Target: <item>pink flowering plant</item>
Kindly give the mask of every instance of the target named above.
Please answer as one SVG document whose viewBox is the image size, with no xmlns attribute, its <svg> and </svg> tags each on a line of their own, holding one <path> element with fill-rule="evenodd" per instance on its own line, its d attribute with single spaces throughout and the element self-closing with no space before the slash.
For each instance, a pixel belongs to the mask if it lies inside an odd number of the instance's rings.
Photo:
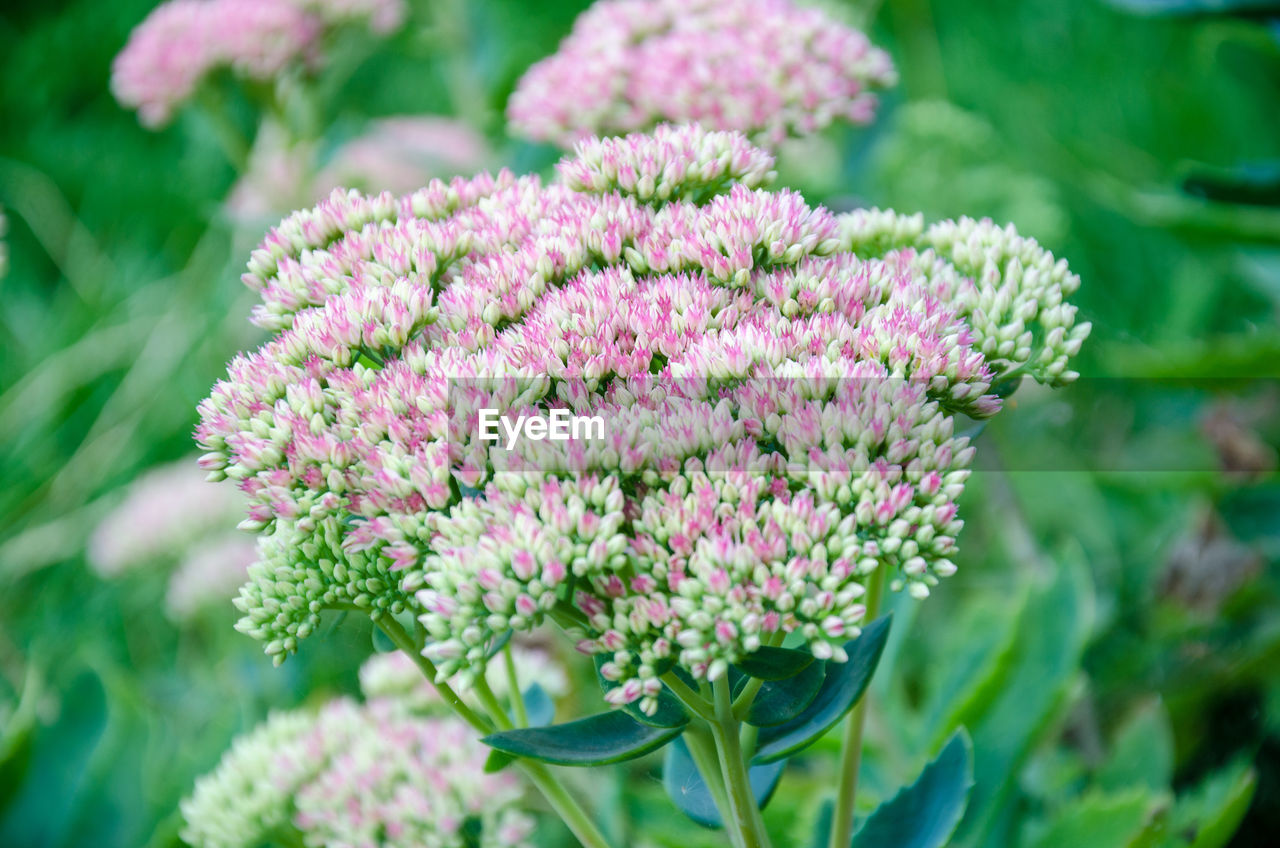
<svg viewBox="0 0 1280 848">
<path fill-rule="evenodd" d="M 1090 330 L 1067 300 L 1080 283 L 1065 263 L 1012 228 L 968 219 L 937 222 L 875 209 L 836 214 L 785 188 L 772 188 L 774 156 L 740 132 L 664 123 L 645 133 L 581 139 L 550 180 L 507 173 L 437 181 L 403 196 L 340 191 L 279 223 L 253 252 L 243 281 L 261 296 L 253 320 L 275 335 L 257 351 L 237 357 L 200 409 L 201 464 L 214 479 L 232 479 L 251 502 L 242 526 L 259 534 L 259 555 L 237 600 L 243 630 L 280 663 L 317 630 L 327 609 L 367 613 L 489 751 L 487 770 L 518 769 L 585 847 L 610 843 L 553 766 L 597 767 L 664 750 L 664 784 L 678 809 L 740 848 L 769 845 L 761 814 L 791 758 L 837 727 L 845 737 L 833 807 L 817 838 L 830 846 L 942 845 L 961 816 L 969 784 L 968 744 L 960 732 L 913 783 L 853 832 L 866 691 L 891 630 L 881 604 L 890 590 L 921 600 L 955 569 L 959 505 L 975 451 L 964 428 L 993 415 L 1024 376 L 1053 387 L 1075 379 L 1070 363 Z M 603 710 L 583 718 L 532 708 L 509 651 L 510 639 L 559 634 L 594 668 Z M 559 420 L 585 424 L 563 440 L 546 436 Z M 782 122 L 736 127 L 770 135 Z M 607 10 L 665 5 L 606 3 Z"/>
<path fill-rule="evenodd" d="M 887 54 L 871 44 L 866 35 L 822 10 L 785 0 L 600 0 L 581 16 L 557 52 L 532 67 L 522 78 L 506 109 L 511 125 L 518 134 L 566 148 L 587 137 L 648 130 L 663 122 L 699 122 L 706 128 L 741 131 L 758 143 L 774 146 L 786 138 L 811 134 L 840 119 L 866 125 L 875 117 L 876 91 L 894 85 L 897 74 Z"/>
</svg>

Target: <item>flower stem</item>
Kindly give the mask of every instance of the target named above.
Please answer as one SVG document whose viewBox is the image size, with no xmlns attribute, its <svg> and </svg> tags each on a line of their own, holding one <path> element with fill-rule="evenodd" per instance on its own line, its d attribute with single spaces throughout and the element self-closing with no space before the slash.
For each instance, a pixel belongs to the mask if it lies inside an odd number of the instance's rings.
<svg viewBox="0 0 1280 848">
<path fill-rule="evenodd" d="M 683 738 L 694 762 L 709 790 L 732 843 L 739 846 L 742 841 L 742 836 L 730 804 L 720 767 L 716 744 L 705 723 L 695 721 L 686 732 Z"/>
<path fill-rule="evenodd" d="M 517 726 L 522 728 L 530 725 L 526 706 L 522 692 L 511 646 L 509 641 L 503 648 L 504 660 L 508 682 L 509 691 Z"/>
<path fill-rule="evenodd" d="M 738 828 L 741 848 L 770 848 L 770 842 L 750 784 L 747 767 L 739 741 L 740 723 L 733 717 L 732 702 L 727 677 L 722 677 L 713 684 L 716 720 L 710 726 L 720 760 L 721 771 L 729 798 L 730 813 Z"/>
<path fill-rule="evenodd" d="M 715 718 L 713 709 L 702 696 L 691 688 L 673 672 L 669 672 L 661 676 L 662 681 L 681 702 L 688 709 L 698 717 L 710 722 L 714 722 Z"/>
<path fill-rule="evenodd" d="M 493 727 L 466 704 L 447 682 L 437 681 L 437 670 L 433 663 L 422 654 L 420 648 L 392 615 L 386 614 L 378 619 L 376 623 L 394 644 L 414 662 L 448 705 L 471 726 L 482 734 L 489 734 Z"/>
<path fill-rule="evenodd" d="M 485 675 L 481 673 L 471 686 L 481 704 L 499 730 L 511 730 L 514 726 L 510 717 L 503 708 L 489 685 Z"/>
<path fill-rule="evenodd" d="M 869 691 L 864 693 L 847 721 L 840 763 L 840 774 L 828 848 L 848 848 L 852 840 L 856 795 L 861 758 L 863 735 Z M 878 616 L 884 588 L 886 566 L 882 564 L 871 575 L 868 586 L 865 620 L 872 621 Z"/>
<path fill-rule="evenodd" d="M 586 812 L 568 792 L 560 781 L 544 763 L 519 758 L 516 763 L 547 801 L 551 807 L 585 848 L 609 848 L 608 842 Z M 496 726 L 504 730 L 512 729 L 512 723 L 489 686 L 482 674 L 473 687 L 482 705 Z"/>
</svg>

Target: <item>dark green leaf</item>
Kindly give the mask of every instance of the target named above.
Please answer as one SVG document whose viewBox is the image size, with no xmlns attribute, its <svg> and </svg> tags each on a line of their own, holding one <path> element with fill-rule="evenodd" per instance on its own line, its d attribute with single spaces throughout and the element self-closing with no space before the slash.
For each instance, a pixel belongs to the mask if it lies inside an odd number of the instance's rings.
<svg viewBox="0 0 1280 848">
<path fill-rule="evenodd" d="M 1011 396 L 1016 392 L 1020 385 L 1023 377 L 1019 375 L 1001 380 L 995 383 L 991 388 L 991 392 L 1001 398 L 1007 398 Z"/>
<path fill-rule="evenodd" d="M 824 682 L 826 674 L 826 664 L 822 662 L 812 662 L 800 673 L 788 679 L 764 682 L 752 702 L 744 719 L 747 723 L 760 727 L 773 726 L 792 720 L 812 704 Z M 736 674 L 735 694 L 749 678 Z"/>
<path fill-rule="evenodd" d="M 822 804 L 815 822 L 814 833 L 810 848 L 828 848 L 830 835 L 834 820 L 834 801 L 826 800 Z"/>
<path fill-rule="evenodd" d="M 939 848 L 947 842 L 962 816 L 970 789 L 973 785 L 971 748 L 967 735 L 961 730 L 954 734 L 935 760 L 925 767 L 916 781 L 874 811 L 853 838 L 852 848 Z"/>
<path fill-rule="evenodd" d="M 814 663 L 814 656 L 809 652 L 776 647 L 763 646 L 734 665 L 748 676 L 767 681 L 781 680 L 794 677 Z"/>
<path fill-rule="evenodd" d="M 551 724 L 554 719 L 555 705 L 551 698 L 539 684 L 534 683 L 522 693 L 529 727 L 543 727 Z M 495 773 L 515 761 L 515 757 L 503 751 L 491 750 L 483 767 L 486 773 Z M 515 721 L 515 714 L 510 716 Z"/>
<path fill-rule="evenodd" d="M 1108 0 L 1111 4 L 1125 11 L 1135 14 L 1154 16 L 1196 16 L 1207 15 L 1274 16 L 1280 13 L 1280 2 L 1276 0 Z"/>
<path fill-rule="evenodd" d="M 681 727 L 690 720 L 683 706 L 673 693 L 664 686 L 658 697 L 658 705 L 655 714 L 651 716 L 644 713 L 637 702 L 622 705 L 620 708 L 633 718 L 642 723 L 658 727 Z M 608 680 L 600 674 L 600 668 L 608 659 L 603 655 L 597 654 L 594 658 L 598 682 L 603 693 L 607 693 L 618 686 L 618 683 Z M 688 676 L 678 668 L 675 672 L 683 677 Z M 696 684 L 690 678 L 685 681 L 696 688 Z"/>
<path fill-rule="evenodd" d="M 1257 776 L 1246 760 L 1241 758 L 1205 779 L 1202 783 L 1177 799 L 1168 824 L 1170 832 L 1186 836 L 1186 848 L 1223 848 L 1236 832 L 1250 805 L 1257 782 Z"/>
<path fill-rule="evenodd" d="M 722 818 L 704 778 L 694 762 L 683 739 L 677 739 L 666 751 L 663 772 L 663 784 L 668 794 L 679 808 L 694 821 L 706 827 L 717 828 L 724 826 Z M 764 809 L 772 795 L 786 766 L 784 761 L 751 767 L 748 776 L 754 796 L 760 809 Z"/>
<path fill-rule="evenodd" d="M 1280 206 L 1280 162 L 1259 162 L 1240 165 L 1230 169 L 1200 169 L 1189 174 L 1182 180 L 1182 190 L 1188 194 L 1217 202 L 1245 204 L 1263 206 Z M 1280 2 L 1275 11 L 1280 15 Z"/>
<path fill-rule="evenodd" d="M 559 765 L 578 766 L 601 765 L 629 760 L 658 749 L 682 733 L 684 727 L 662 728 L 641 724 L 622 711 L 613 710 L 575 721 L 543 728 L 524 728 L 495 733 L 481 739 L 486 745 L 509 754 Z"/>
<path fill-rule="evenodd" d="M 844 647 L 849 659 L 844 663 L 826 662 L 824 681 L 812 703 L 796 718 L 761 732 L 754 763 L 768 763 L 791 755 L 813 743 L 840 720 L 856 703 L 868 685 L 882 654 L 890 628 L 891 614 L 878 619 L 867 627 L 858 638 L 848 641 Z"/>
</svg>

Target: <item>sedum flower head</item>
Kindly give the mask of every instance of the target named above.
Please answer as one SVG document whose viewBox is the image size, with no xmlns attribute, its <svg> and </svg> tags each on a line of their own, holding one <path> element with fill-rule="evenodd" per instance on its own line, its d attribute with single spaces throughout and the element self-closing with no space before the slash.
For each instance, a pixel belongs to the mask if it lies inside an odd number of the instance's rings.
<svg viewBox="0 0 1280 848">
<path fill-rule="evenodd" d="M 215 477 L 235 479 L 252 501 L 246 525 L 269 535 L 239 600 L 242 626 L 282 660 L 331 605 L 418 614 L 431 637 L 425 653 L 462 687 L 482 672 L 496 639 L 556 621 L 621 684 L 610 697 L 652 708 L 662 672 L 675 662 L 697 678 L 714 678 L 759 646 L 798 633 L 817 656 L 844 660 L 840 646 L 859 631 L 866 580 L 880 568 L 918 598 L 955 569 L 958 506 L 974 449 L 955 430 L 955 415 L 990 416 L 1000 409 L 993 382 L 1026 373 L 1051 384 L 1074 378 L 1067 365 L 1088 332 L 1066 300 L 1079 281 L 1044 249 L 1011 229 L 968 220 L 936 224 L 873 209 L 837 216 L 788 190 L 769 191 L 770 157 L 740 136 L 688 126 L 582 144 L 551 183 L 506 173 L 431 185 L 406 197 L 341 193 L 280 223 L 254 252 L 244 279 L 263 298 L 254 320 L 278 334 L 258 351 L 237 358 L 201 408 L 202 465 Z M 589 440 L 500 442 L 483 439 L 476 422 L 491 407 L 510 417 L 562 411 L 601 418 L 604 432 Z"/>
<path fill-rule="evenodd" d="M 142 124 L 153 128 L 166 124 L 181 104 L 193 96 L 204 78 L 224 68 L 241 77 L 258 81 L 270 80 L 294 62 L 312 66 L 320 61 L 320 42 L 327 29 L 362 21 L 374 32 L 382 35 L 398 27 L 406 14 L 403 0 L 170 0 L 155 9 L 132 33 L 128 42 L 113 62 L 111 88 L 119 103 L 137 110 Z"/>
<path fill-rule="evenodd" d="M 533 831 L 533 820 L 518 810 L 519 789 L 513 774 L 484 774 L 487 750 L 461 720 L 420 716 L 393 698 L 373 698 L 364 704 L 345 698 L 330 702 L 314 713 L 304 710 L 273 714 L 263 725 L 236 740 L 215 770 L 198 780 L 193 793 L 181 805 L 184 841 L 207 848 L 247 848 L 273 839 L 322 848 L 341 845 L 417 846 L 511 848 L 527 846 Z"/>
<path fill-rule="evenodd" d="M 663 122 L 698 122 L 717 129 L 740 131 L 769 144 L 818 131 L 839 118 L 863 125 L 873 120 L 876 104 L 875 90 L 895 84 L 896 74 L 886 53 L 872 46 L 863 33 L 831 18 L 823 11 L 780 0 L 598 0 L 577 22 L 557 53 L 533 66 L 520 81 L 508 105 L 508 118 L 520 134 L 567 148 L 585 137 L 648 130 Z"/>
</svg>

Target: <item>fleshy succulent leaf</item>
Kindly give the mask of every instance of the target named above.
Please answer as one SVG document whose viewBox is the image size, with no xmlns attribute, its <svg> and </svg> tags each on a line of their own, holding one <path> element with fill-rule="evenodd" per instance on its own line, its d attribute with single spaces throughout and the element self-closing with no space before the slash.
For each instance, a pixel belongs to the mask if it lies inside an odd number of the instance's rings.
<svg viewBox="0 0 1280 848">
<path fill-rule="evenodd" d="M 613 710 L 570 722 L 546 727 L 521 728 L 491 734 L 480 740 L 494 749 L 517 756 L 559 765 L 574 766 L 594 766 L 626 761 L 657 750 L 683 732 L 683 726 L 668 728 L 655 727 L 638 722 L 623 712 Z"/>
<path fill-rule="evenodd" d="M 892 616 L 887 614 L 868 625 L 859 636 L 843 645 L 849 660 L 844 663 L 826 662 L 825 677 L 821 687 L 810 705 L 794 719 L 762 731 L 753 763 L 763 764 L 787 757 L 814 743 L 852 709 L 867 687 L 878 663 L 888 637 Z"/>
<path fill-rule="evenodd" d="M 936 758 L 924 768 L 915 782 L 876 809 L 854 836 L 851 848 L 881 848 L 888 845 L 897 848 L 940 848 L 945 845 L 962 817 L 973 780 L 973 769 L 971 747 L 967 734 L 961 729 L 954 734 Z"/>
<path fill-rule="evenodd" d="M 723 828 L 723 820 L 708 786 L 692 757 L 683 739 L 678 739 L 666 749 L 663 771 L 663 784 L 668 794 L 680 810 L 700 825 L 711 828 Z M 757 803 L 762 810 L 766 806 L 779 782 L 786 763 L 783 761 L 752 767 L 748 775 L 750 784 Z"/>
</svg>

